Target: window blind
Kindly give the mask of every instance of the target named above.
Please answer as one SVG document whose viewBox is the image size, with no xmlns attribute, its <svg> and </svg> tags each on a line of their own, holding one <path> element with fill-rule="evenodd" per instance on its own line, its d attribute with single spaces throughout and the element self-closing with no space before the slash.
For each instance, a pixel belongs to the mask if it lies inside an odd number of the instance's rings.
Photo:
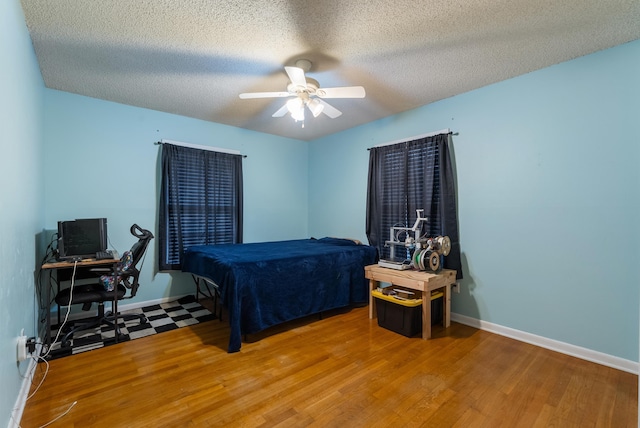
<svg viewBox="0 0 640 428">
<path fill-rule="evenodd" d="M 242 242 L 242 159 L 240 155 L 204 150 L 167 144 L 163 144 L 163 164 L 160 214 L 160 228 L 159 241 L 161 248 L 159 265 L 161 270 L 181 269 L 183 251 L 193 245 L 203 245 L 237 243 Z"/>
<path fill-rule="evenodd" d="M 380 183 L 377 184 L 381 190 L 380 229 L 377 234 L 385 239 L 378 247 L 382 258 L 389 258 L 390 248 L 383 245 L 385 241 L 390 239 L 389 232 L 390 228 L 394 226 L 412 227 L 417 217 L 416 210 L 421 209 L 425 210 L 423 216 L 428 218 L 427 222 L 421 225 L 420 236 L 437 236 L 442 229 L 441 218 L 438 214 L 440 209 L 440 166 L 437 145 L 427 139 L 421 139 L 372 149 L 381 151 L 379 170 Z M 405 256 L 396 251 L 398 257 Z"/>
</svg>

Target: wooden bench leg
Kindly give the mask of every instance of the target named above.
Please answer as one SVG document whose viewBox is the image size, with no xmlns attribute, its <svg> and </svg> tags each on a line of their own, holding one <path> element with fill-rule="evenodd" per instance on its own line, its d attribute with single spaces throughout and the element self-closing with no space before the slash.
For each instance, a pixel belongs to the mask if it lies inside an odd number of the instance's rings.
<svg viewBox="0 0 640 428">
<path fill-rule="evenodd" d="M 429 339 L 431 336 L 431 295 L 430 291 L 423 291 L 422 294 L 422 339 Z"/>
</svg>

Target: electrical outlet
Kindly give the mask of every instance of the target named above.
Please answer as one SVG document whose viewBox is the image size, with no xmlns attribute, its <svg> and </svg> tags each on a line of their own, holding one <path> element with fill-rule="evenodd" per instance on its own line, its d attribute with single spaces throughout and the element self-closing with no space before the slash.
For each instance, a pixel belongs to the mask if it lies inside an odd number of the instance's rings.
<svg viewBox="0 0 640 428">
<path fill-rule="evenodd" d="M 31 337 L 29 338 L 28 338 L 26 343 L 27 349 L 27 353 L 30 354 L 34 354 L 36 351 L 38 344 L 38 342 L 35 337 Z"/>
<path fill-rule="evenodd" d="M 27 359 L 27 338 L 24 334 L 24 330 L 22 330 L 20 336 L 18 337 L 17 344 L 17 358 L 18 362 L 21 362 Z"/>
<path fill-rule="evenodd" d="M 456 283 L 454 283 L 451 288 L 453 293 L 459 294 L 460 292 L 460 284 Z"/>
</svg>

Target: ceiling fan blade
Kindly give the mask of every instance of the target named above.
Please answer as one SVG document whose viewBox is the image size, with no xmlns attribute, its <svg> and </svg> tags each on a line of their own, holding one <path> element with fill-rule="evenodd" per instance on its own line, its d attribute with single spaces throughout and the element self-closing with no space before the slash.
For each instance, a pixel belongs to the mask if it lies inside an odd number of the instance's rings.
<svg viewBox="0 0 640 428">
<path fill-rule="evenodd" d="M 322 112 L 331 118 L 335 118 L 339 117 L 342 113 L 334 107 L 329 104 L 321 99 L 317 99 L 318 102 L 324 106 L 324 108 Z"/>
<path fill-rule="evenodd" d="M 351 86 L 349 87 L 320 88 L 316 91 L 316 95 L 321 98 L 364 98 L 366 94 L 365 89 L 361 86 Z"/>
<path fill-rule="evenodd" d="M 272 117 L 281 117 L 285 115 L 288 111 L 288 109 L 287 104 L 285 104 L 272 115 Z"/>
<path fill-rule="evenodd" d="M 303 68 L 289 66 L 285 66 L 285 70 L 291 81 L 295 86 L 299 86 L 305 88 L 307 87 L 307 84 Z"/>
<path fill-rule="evenodd" d="M 264 98 L 285 97 L 293 95 L 295 95 L 288 92 L 257 92 L 253 93 L 243 93 L 239 94 L 239 98 L 244 99 Z"/>
</svg>

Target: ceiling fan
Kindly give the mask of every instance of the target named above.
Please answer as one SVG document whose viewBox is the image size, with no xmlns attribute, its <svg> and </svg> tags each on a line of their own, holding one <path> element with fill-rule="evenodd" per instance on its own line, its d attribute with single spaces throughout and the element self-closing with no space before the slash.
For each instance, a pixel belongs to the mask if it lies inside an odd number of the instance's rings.
<svg viewBox="0 0 640 428">
<path fill-rule="evenodd" d="M 291 82 L 287 85 L 287 91 L 277 92 L 263 92 L 243 93 L 238 96 L 242 99 L 293 97 L 274 113 L 271 117 L 283 117 L 288 111 L 294 120 L 304 122 L 305 106 L 309 109 L 313 116 L 317 118 L 322 112 L 331 118 L 337 118 L 343 113 L 323 100 L 329 98 L 365 98 L 365 89 L 361 86 L 322 88 L 316 80 L 304 75 L 311 67 L 311 62 L 302 58 L 295 62 L 296 66 L 284 66 L 285 70 Z"/>
</svg>

